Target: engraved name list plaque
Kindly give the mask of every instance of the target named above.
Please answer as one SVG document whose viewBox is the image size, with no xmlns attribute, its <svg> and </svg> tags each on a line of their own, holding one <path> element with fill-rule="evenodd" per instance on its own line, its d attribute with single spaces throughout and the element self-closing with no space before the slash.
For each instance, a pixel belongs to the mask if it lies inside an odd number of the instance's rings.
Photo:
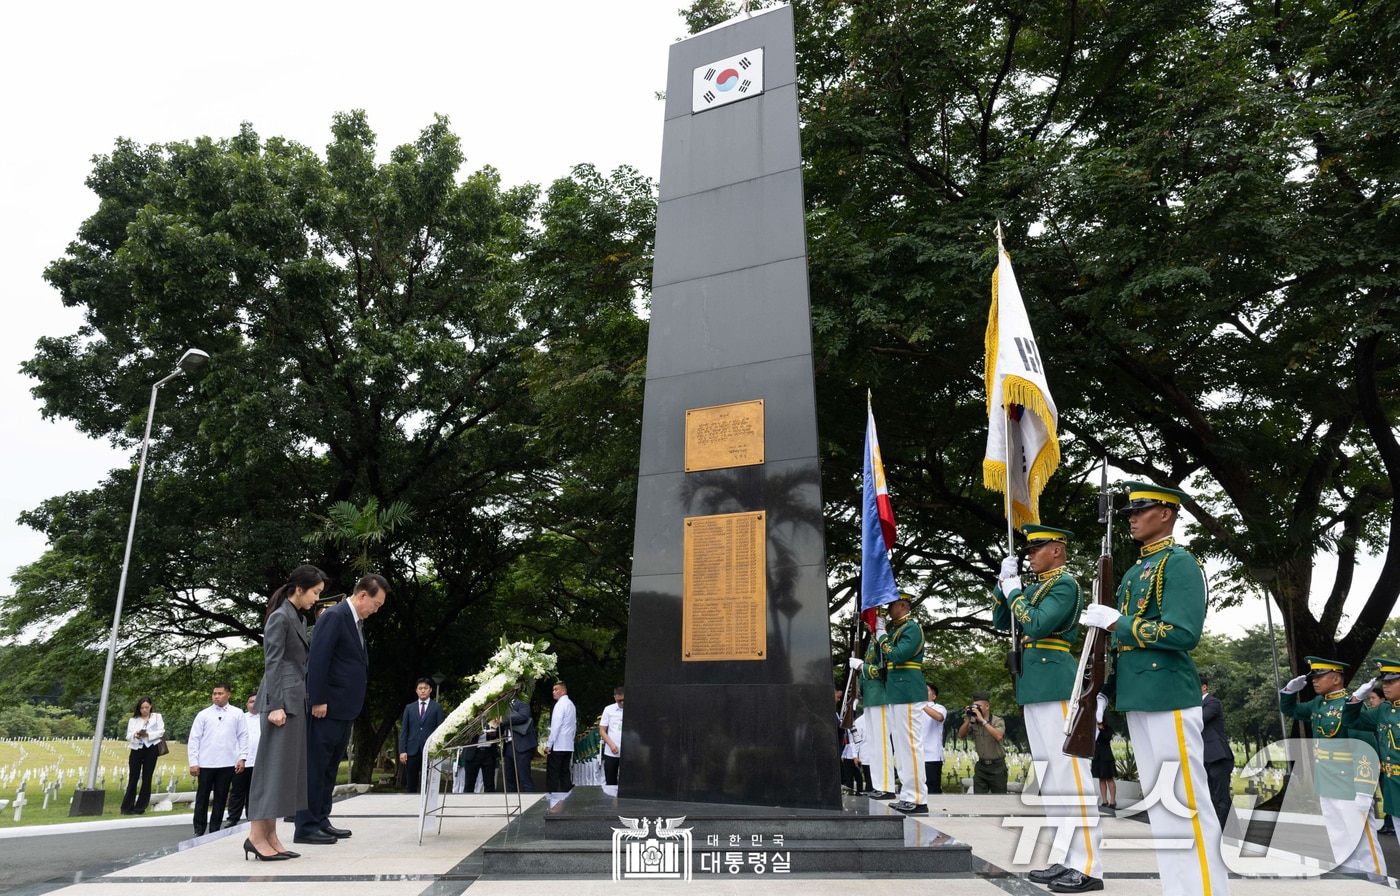
<svg viewBox="0 0 1400 896">
<path fill-rule="evenodd" d="M 686 518 L 684 532 L 682 658 L 685 662 L 763 660 L 766 654 L 766 562 L 764 512 L 752 512 Z"/>
</svg>

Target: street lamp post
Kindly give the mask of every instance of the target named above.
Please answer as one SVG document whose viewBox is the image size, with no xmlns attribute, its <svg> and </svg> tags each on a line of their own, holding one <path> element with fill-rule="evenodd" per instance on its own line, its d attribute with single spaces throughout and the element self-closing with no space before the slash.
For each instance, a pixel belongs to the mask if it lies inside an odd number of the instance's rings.
<svg viewBox="0 0 1400 896">
<path fill-rule="evenodd" d="M 125 590 L 143 481 L 149 441 L 159 388 L 183 373 L 203 366 L 209 359 L 208 354 L 198 349 L 190 348 L 182 355 L 175 371 L 153 384 L 138 468 L 138 472 L 110 638 L 86 788 L 77 790 L 69 812 L 70 816 L 102 815 L 105 791 L 96 785 L 104 729 Z"/>
</svg>

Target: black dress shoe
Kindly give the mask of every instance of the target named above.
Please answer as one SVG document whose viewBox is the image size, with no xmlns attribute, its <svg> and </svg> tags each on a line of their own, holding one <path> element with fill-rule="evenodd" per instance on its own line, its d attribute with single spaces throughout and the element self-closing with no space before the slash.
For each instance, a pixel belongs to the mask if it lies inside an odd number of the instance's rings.
<svg viewBox="0 0 1400 896">
<path fill-rule="evenodd" d="M 345 839 L 352 836 L 352 831 L 328 825 L 321 828 L 321 831 L 339 839 Z"/>
<path fill-rule="evenodd" d="M 886 800 L 893 799 L 897 796 L 895 793 L 879 791 L 870 791 L 867 795 L 870 799 L 879 800 Z"/>
<path fill-rule="evenodd" d="M 323 831 L 316 831 L 308 834 L 296 834 L 294 837 L 294 843 L 301 844 L 333 844 L 339 841 L 336 837 Z"/>
<path fill-rule="evenodd" d="M 891 805 L 891 807 L 905 814 L 912 815 L 928 815 L 928 805 L 911 803 L 904 801 L 900 801 Z"/>
<path fill-rule="evenodd" d="M 1049 882 L 1048 889 L 1052 892 L 1075 893 L 1104 890 L 1103 880 L 1085 875 L 1076 870 L 1072 869 L 1067 871 L 1062 875 Z"/>
<path fill-rule="evenodd" d="M 1071 869 L 1057 863 L 1052 865 L 1045 869 L 1035 870 L 1028 873 L 1027 878 L 1035 883 L 1042 884 L 1047 884 L 1063 875 Z"/>
<path fill-rule="evenodd" d="M 1396 833 L 1393 825 L 1385 825 L 1378 829 L 1376 833 L 1383 835 L 1387 835 Z"/>
</svg>

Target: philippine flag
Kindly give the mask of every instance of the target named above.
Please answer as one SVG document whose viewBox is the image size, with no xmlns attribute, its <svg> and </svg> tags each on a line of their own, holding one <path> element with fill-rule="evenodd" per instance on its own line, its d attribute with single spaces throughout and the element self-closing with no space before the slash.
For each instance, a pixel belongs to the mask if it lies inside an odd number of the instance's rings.
<svg viewBox="0 0 1400 896">
<path fill-rule="evenodd" d="M 875 608 L 886 605 L 899 597 L 888 554 L 895 544 L 896 527 L 881 456 L 873 413 L 868 401 L 863 474 L 861 607 L 863 619 L 873 631 L 875 618 Z"/>
</svg>

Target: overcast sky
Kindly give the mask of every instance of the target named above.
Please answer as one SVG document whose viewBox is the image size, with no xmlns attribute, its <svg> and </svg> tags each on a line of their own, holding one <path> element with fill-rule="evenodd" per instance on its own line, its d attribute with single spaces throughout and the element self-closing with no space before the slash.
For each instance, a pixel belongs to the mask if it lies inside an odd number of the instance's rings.
<svg viewBox="0 0 1400 896">
<path fill-rule="evenodd" d="M 0 62 L 7 104 L 0 154 L 0 241 L 4 323 L 0 330 L 0 399 L 7 431 L 0 443 L 0 593 L 10 592 L 9 577 L 18 566 L 36 560 L 46 545 L 40 535 L 15 523 L 18 515 L 54 495 L 92 487 L 132 456 L 80 435 L 69 423 L 45 421 L 19 368 L 41 336 L 72 334 L 82 321 L 41 278 L 46 264 L 59 257 L 97 203 L 84 184 L 93 155 L 108 153 L 119 136 L 145 143 L 232 136 L 248 120 L 263 138 L 278 134 L 324 152 L 333 113 L 363 107 L 379 139 L 380 152 L 413 140 L 436 112 L 449 116 L 467 157 L 464 173 L 488 164 L 500 170 L 505 184 L 548 183 L 583 162 L 607 171 L 627 163 L 654 179 L 658 174 L 667 49 L 685 30 L 677 11 L 685 0 L 538 0 L 506 3 L 458 2 L 168 2 L 82 2 L 7 4 L 0 20 L 8 37 Z"/>
<path fill-rule="evenodd" d="M 281 135 L 324 152 L 334 112 L 365 108 L 382 152 L 413 140 L 436 112 L 449 116 L 467 157 L 465 172 L 490 164 L 508 185 L 549 182 L 585 161 L 607 171 L 626 163 L 655 179 L 659 170 L 663 107 L 654 95 L 664 89 L 668 46 L 685 31 L 677 11 L 686 0 L 536 0 L 532 2 L 291 2 L 192 3 L 155 0 L 139 3 L 79 2 L 8 4 L 2 16 L 8 43 L 0 61 L 7 100 L 5 140 L 0 141 L 0 262 L 5 318 L 0 331 L 0 401 L 7 427 L 0 445 L 0 594 L 16 568 L 40 557 L 44 538 L 16 522 L 17 515 L 52 496 L 97 485 L 113 467 L 132 462 L 130 455 L 78 434 L 66 421 L 45 421 L 19 368 L 40 336 L 71 334 L 82 322 L 41 279 L 44 267 L 59 256 L 96 203 L 84 184 L 94 154 L 108 153 L 119 136 L 145 143 L 232 136 L 248 120 L 261 136 Z M 1207 628 L 1230 632 L 1262 621 L 1262 601 L 1252 600 L 1243 608 L 1213 615 Z M 1365 567 L 1358 571 L 1357 591 L 1371 587 L 1375 572 Z"/>
</svg>

